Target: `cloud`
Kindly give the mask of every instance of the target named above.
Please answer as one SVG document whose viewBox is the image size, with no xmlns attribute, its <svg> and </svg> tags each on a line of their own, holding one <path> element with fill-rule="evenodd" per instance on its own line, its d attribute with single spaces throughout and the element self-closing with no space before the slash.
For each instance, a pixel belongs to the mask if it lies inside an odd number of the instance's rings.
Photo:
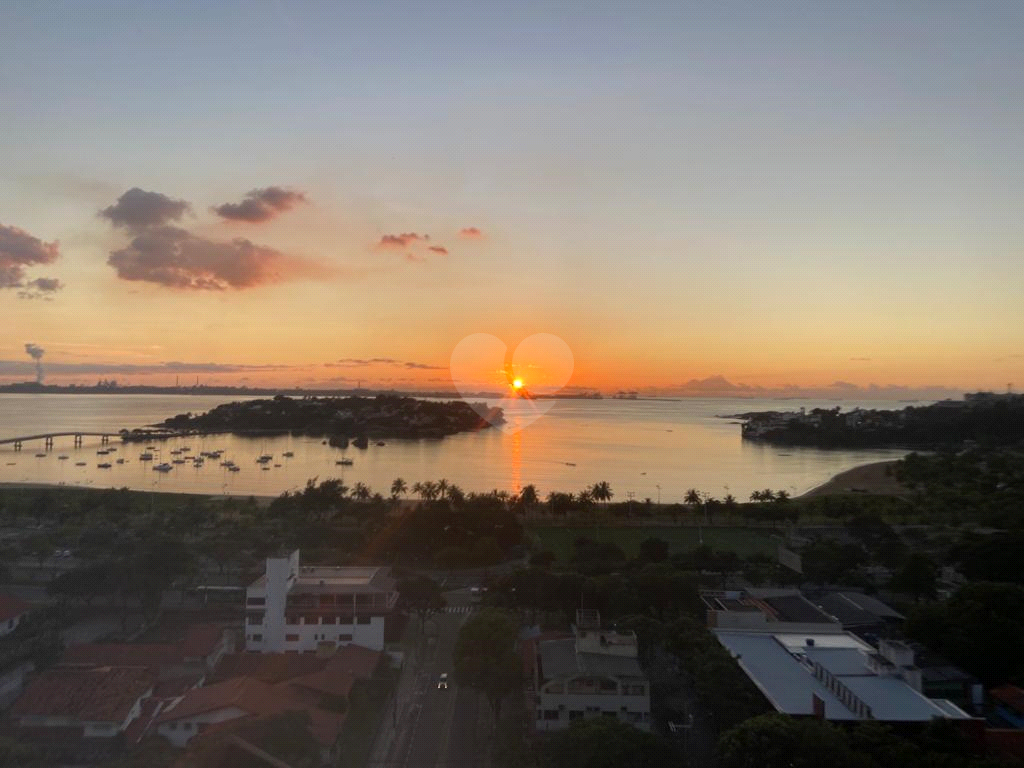
<svg viewBox="0 0 1024 768">
<path fill-rule="evenodd" d="M 425 370 L 446 370 L 446 366 L 438 366 L 417 362 L 403 361 L 392 358 L 372 358 L 368 359 L 352 358 L 343 358 L 331 363 L 325 363 L 324 367 L 335 367 L 350 368 L 367 367 L 375 365 L 385 365 L 401 367 L 408 369 Z"/>
<path fill-rule="evenodd" d="M 381 237 L 377 247 L 386 248 L 403 249 L 419 241 L 425 242 L 430 240 L 429 235 L 410 232 L 411 233 L 391 234 L 386 234 Z"/>
<path fill-rule="evenodd" d="M 114 226 L 134 230 L 167 224 L 168 222 L 180 220 L 185 213 L 191 210 L 190 204 L 183 200 L 176 200 L 160 193 L 145 191 L 136 187 L 124 193 L 114 204 L 98 212 L 100 216 L 109 220 Z"/>
<path fill-rule="evenodd" d="M 7 226 L 0 224 L 0 288 L 24 288 L 25 267 L 37 264 L 48 264 L 54 262 L 59 256 L 59 245 L 57 241 L 47 243 L 14 226 Z"/>
<path fill-rule="evenodd" d="M 18 297 L 24 299 L 49 299 L 55 293 L 64 287 L 60 280 L 55 278 L 37 278 L 23 284 L 22 289 L 18 293 Z"/>
<path fill-rule="evenodd" d="M 108 264 L 116 269 L 119 277 L 129 281 L 142 281 L 180 289 L 209 290 L 242 289 L 302 278 L 322 278 L 331 275 L 333 271 L 322 265 L 286 255 L 272 248 L 255 244 L 242 237 L 226 242 L 213 241 L 193 234 L 181 228 L 169 226 L 159 226 L 140 231 L 127 247 L 110 253 Z"/>
<path fill-rule="evenodd" d="M 428 260 L 426 257 L 420 254 L 410 253 L 405 253 L 405 260 L 416 263 L 424 263 Z"/>
<path fill-rule="evenodd" d="M 460 230 L 460 236 L 464 238 L 473 239 L 481 239 L 485 237 L 484 233 L 478 228 L 474 226 L 466 227 Z"/>
<path fill-rule="evenodd" d="M 226 220 L 254 223 L 264 222 L 306 201 L 305 195 L 297 191 L 273 186 L 250 191 L 240 203 L 225 203 L 210 209 Z"/>
<path fill-rule="evenodd" d="M 448 255 L 449 253 L 448 248 L 441 246 L 429 246 L 428 249 L 429 251 L 443 255 Z"/>
<path fill-rule="evenodd" d="M 139 364 L 135 363 L 67 362 L 47 362 L 47 372 L 51 375 L 78 375 L 83 376 L 181 374 L 231 374 L 243 372 L 258 372 L 300 370 L 302 366 L 278 364 L 235 364 L 204 362 L 195 363 L 172 361 Z M 35 363 L 18 360 L 0 360 L 0 376 L 35 375 Z M 26 351 L 34 360 L 38 360 L 45 351 L 35 344 L 26 346 Z M 28 348 L 34 347 L 34 352 Z"/>
</svg>

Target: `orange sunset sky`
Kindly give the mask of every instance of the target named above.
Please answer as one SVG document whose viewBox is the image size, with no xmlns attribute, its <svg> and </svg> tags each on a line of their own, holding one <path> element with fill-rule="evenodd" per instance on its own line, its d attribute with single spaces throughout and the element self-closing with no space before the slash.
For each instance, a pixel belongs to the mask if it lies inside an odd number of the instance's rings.
<svg viewBox="0 0 1024 768">
<path fill-rule="evenodd" d="M 25 344 L 39 345 L 47 382 L 183 383 L 448 389 L 451 352 L 470 333 L 494 334 L 509 345 L 540 332 L 563 338 L 574 356 L 571 387 L 676 392 L 690 380 L 716 376 L 751 387 L 903 386 L 1001 390 L 1024 379 L 1024 289 L 1020 216 L 1024 201 L 1024 107 L 1017 96 L 1024 69 L 1020 4 L 853 3 L 845 9 L 814 3 L 696 9 L 679 3 L 603 4 L 371 3 L 363 7 L 269 2 L 237 5 L 31 4 L 8 6 L 0 34 L 0 382 L 23 381 L 36 375 Z M 500 366 L 480 366 L 481 385 L 500 380 Z"/>
</svg>

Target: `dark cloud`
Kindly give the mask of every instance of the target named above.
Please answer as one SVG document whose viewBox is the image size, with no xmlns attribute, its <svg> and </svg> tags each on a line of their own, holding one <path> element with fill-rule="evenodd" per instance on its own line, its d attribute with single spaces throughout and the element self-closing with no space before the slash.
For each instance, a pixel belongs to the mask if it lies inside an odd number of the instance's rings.
<svg viewBox="0 0 1024 768">
<path fill-rule="evenodd" d="M 48 264 L 54 262 L 59 256 L 59 242 L 47 243 L 14 226 L 7 226 L 0 224 L 0 288 L 24 288 L 25 267 L 37 264 Z"/>
<path fill-rule="evenodd" d="M 176 200 L 160 193 L 146 191 L 136 187 L 125 192 L 114 204 L 98 212 L 100 216 L 107 219 L 115 226 L 135 230 L 167 224 L 168 222 L 180 220 L 184 214 L 192 209 L 185 200 Z"/>
<path fill-rule="evenodd" d="M 331 271 L 324 266 L 285 255 L 275 249 L 255 244 L 242 237 L 226 242 L 214 241 L 194 235 L 178 227 L 160 226 L 147 229 L 137 234 L 126 248 L 111 252 L 107 263 L 115 268 L 121 280 L 143 281 L 174 288 L 204 290 L 243 289 L 305 277 L 326 277 Z"/>
<path fill-rule="evenodd" d="M 386 234 L 382 236 L 379 242 L 379 247 L 388 248 L 403 249 L 419 241 L 425 242 L 430 240 L 429 235 L 421 235 L 417 233 L 403 233 L 395 235 L 391 234 Z"/>
<path fill-rule="evenodd" d="M 397 360 L 393 358 L 372 358 L 368 359 L 352 358 L 344 358 L 331 363 L 325 363 L 324 367 L 334 367 L 351 368 L 366 367 L 374 365 L 388 365 L 402 367 L 409 369 L 424 370 L 446 370 L 445 366 L 437 366 L 423 363 Z"/>
<path fill-rule="evenodd" d="M 472 239 L 479 239 L 484 237 L 484 233 L 477 227 L 467 227 L 460 230 L 460 236 Z"/>
<path fill-rule="evenodd" d="M 449 253 L 448 248 L 441 246 L 429 246 L 428 250 L 432 252 L 437 253 L 443 255 L 448 255 Z"/>
<path fill-rule="evenodd" d="M 306 201 L 305 194 L 296 191 L 274 186 L 266 188 L 251 190 L 240 203 L 225 203 L 210 209 L 226 220 L 254 223 L 264 222 Z"/>
<path fill-rule="evenodd" d="M 23 284 L 22 289 L 18 293 L 19 298 L 28 299 L 37 299 L 42 298 L 47 299 L 55 293 L 64 287 L 60 280 L 55 278 L 37 278 Z"/>
</svg>

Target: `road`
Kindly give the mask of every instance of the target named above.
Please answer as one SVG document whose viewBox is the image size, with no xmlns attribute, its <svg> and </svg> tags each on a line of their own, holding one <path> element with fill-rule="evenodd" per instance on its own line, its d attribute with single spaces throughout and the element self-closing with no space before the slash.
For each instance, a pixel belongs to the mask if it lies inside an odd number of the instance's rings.
<svg viewBox="0 0 1024 768">
<path fill-rule="evenodd" d="M 477 724 L 485 704 L 473 690 L 460 687 L 453 678 L 453 651 L 460 627 L 471 613 L 439 613 L 428 621 L 436 627 L 435 641 L 425 645 L 418 664 L 411 662 L 399 687 L 397 723 L 389 743 L 380 744 L 369 765 L 402 768 L 441 768 L 446 766 L 485 767 L 489 761 L 488 745 L 483 742 Z M 441 673 L 449 673 L 448 689 L 438 689 L 438 683 Z M 462 610 L 472 610 L 467 603 Z"/>
</svg>

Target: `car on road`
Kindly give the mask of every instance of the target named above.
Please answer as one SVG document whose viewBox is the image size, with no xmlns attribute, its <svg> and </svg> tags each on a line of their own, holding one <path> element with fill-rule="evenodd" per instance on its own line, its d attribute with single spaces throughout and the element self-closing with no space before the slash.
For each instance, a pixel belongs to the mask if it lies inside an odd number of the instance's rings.
<svg viewBox="0 0 1024 768">
<path fill-rule="evenodd" d="M 448 673 L 442 673 L 437 684 L 437 688 L 441 690 L 447 690 L 448 686 Z"/>
</svg>

